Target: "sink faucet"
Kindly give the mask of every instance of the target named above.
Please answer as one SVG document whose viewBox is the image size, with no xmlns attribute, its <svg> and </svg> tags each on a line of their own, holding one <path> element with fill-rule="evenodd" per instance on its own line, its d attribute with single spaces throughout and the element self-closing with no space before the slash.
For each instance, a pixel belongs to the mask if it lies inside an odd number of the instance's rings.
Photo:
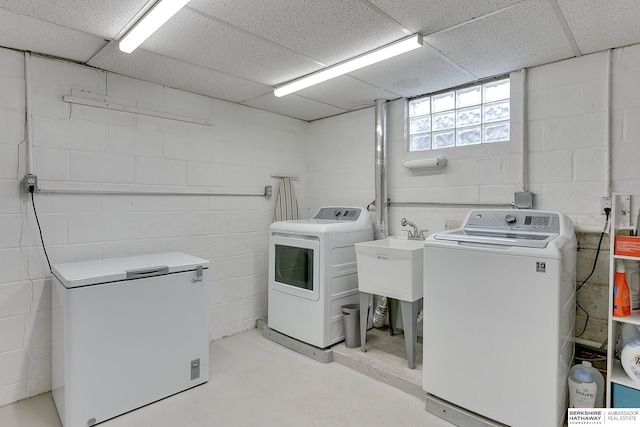
<svg viewBox="0 0 640 427">
<path fill-rule="evenodd" d="M 424 233 L 428 230 L 422 230 L 418 231 L 418 229 L 416 225 L 412 222 L 406 219 L 407 218 L 402 218 L 401 223 L 403 227 L 407 226 L 412 227 L 413 230 L 407 230 L 408 234 L 408 239 L 413 240 L 423 240 L 425 239 L 425 235 Z"/>
</svg>

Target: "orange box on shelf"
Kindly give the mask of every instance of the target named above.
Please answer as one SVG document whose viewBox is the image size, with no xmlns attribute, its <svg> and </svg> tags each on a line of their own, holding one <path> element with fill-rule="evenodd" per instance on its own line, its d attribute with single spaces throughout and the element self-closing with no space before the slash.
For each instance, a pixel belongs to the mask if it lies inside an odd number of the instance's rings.
<svg viewBox="0 0 640 427">
<path fill-rule="evenodd" d="M 615 255 L 631 256 L 636 257 L 640 257 L 640 237 L 636 236 L 615 236 L 614 251 Z"/>
</svg>

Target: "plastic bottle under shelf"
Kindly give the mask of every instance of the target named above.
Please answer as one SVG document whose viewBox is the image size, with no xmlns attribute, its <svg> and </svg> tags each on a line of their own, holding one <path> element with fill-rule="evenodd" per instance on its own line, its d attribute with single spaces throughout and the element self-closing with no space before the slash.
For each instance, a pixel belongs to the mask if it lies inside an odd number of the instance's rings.
<svg viewBox="0 0 640 427">
<path fill-rule="evenodd" d="M 621 364 L 624 370 L 631 379 L 640 384 L 640 339 L 636 339 L 626 345 L 623 349 L 620 358 Z"/>
<path fill-rule="evenodd" d="M 570 402 L 570 407 L 575 408 L 593 408 L 595 404 L 597 392 L 597 385 L 593 378 L 592 373 L 580 365 L 577 365 L 572 368 L 568 379 L 568 383 Z"/>
<path fill-rule="evenodd" d="M 604 378 L 602 374 L 594 367 L 590 361 L 582 361 L 582 365 L 576 365 L 588 371 L 591 375 L 597 386 L 597 390 L 594 405 L 595 408 L 604 408 L 604 395 L 605 387 Z"/>
<path fill-rule="evenodd" d="M 624 317 L 631 315 L 631 304 L 629 288 L 627 283 L 624 264 L 620 262 L 616 262 L 616 271 L 614 279 L 613 300 L 613 316 Z"/>
</svg>

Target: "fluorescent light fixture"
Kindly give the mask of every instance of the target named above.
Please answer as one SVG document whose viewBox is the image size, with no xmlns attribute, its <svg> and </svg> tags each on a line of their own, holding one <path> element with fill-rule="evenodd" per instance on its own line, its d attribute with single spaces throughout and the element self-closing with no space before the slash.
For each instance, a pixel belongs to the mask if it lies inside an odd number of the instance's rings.
<svg viewBox="0 0 640 427">
<path fill-rule="evenodd" d="M 325 81 L 370 65 L 390 58 L 412 50 L 417 48 L 422 47 L 422 36 L 418 33 L 383 47 L 317 72 L 284 85 L 274 90 L 275 97 L 281 97 Z"/>
<path fill-rule="evenodd" d="M 126 53 L 130 53 L 134 50 L 141 44 L 161 26 L 166 22 L 191 0 L 160 0 L 126 35 L 119 43 L 120 50 Z"/>
</svg>

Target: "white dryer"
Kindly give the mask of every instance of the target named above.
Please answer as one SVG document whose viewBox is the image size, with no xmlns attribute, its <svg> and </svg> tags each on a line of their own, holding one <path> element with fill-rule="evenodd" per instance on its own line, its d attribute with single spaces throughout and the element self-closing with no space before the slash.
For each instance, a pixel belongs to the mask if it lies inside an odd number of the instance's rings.
<svg viewBox="0 0 640 427">
<path fill-rule="evenodd" d="M 572 223 L 568 217 L 560 213 L 529 210 L 473 210 L 467 216 L 461 229 L 433 234 L 425 241 L 424 260 L 424 305 L 423 388 L 427 393 L 426 410 L 461 426 L 507 425 L 527 427 L 562 426 L 567 406 L 567 377 L 573 356 L 574 342 L 576 254 L 577 245 Z"/>
<path fill-rule="evenodd" d="M 355 249 L 354 243 L 373 240 L 373 230 L 369 213 L 366 209 L 357 207 L 321 207 L 311 220 L 277 221 L 270 226 L 269 236 L 268 327 L 285 335 L 320 348 L 325 348 L 344 339 L 341 305 L 359 303 Z"/>
</svg>

